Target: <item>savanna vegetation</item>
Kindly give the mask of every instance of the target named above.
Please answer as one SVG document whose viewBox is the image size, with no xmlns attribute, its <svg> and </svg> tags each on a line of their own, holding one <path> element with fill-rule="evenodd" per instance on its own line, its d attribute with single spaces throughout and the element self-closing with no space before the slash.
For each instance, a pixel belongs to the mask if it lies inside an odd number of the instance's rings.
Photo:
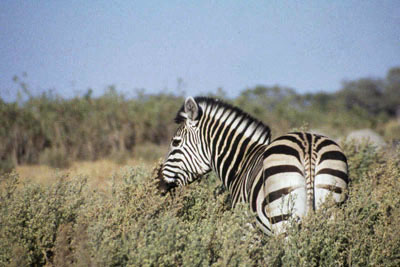
<svg viewBox="0 0 400 267">
<path fill-rule="evenodd" d="M 342 89 L 334 93 L 299 94 L 289 88 L 260 86 L 244 90 L 236 98 L 228 98 L 221 89 L 217 95 L 262 120 L 271 127 L 273 138 L 290 130 L 305 129 L 319 131 L 339 140 L 348 159 L 351 182 L 348 201 L 340 207 L 327 203 L 326 207 L 304 219 L 301 224 L 293 221 L 285 236 L 268 237 L 252 226 L 253 216 L 244 204 L 232 210 L 229 196 L 213 174 L 187 187 L 176 190 L 174 195 L 161 196 L 156 189 L 153 169 L 158 168 L 157 161 L 166 151 L 170 136 L 176 127 L 172 121 L 183 100 L 183 95 L 165 94 L 150 95 L 142 93 L 133 98 L 127 98 L 112 87 L 101 97 L 93 97 L 90 90 L 84 95 L 67 100 L 50 92 L 37 96 L 30 95 L 25 84 L 21 82 L 21 86 L 28 99 L 11 103 L 0 100 L 0 265 L 5 266 L 178 266 L 351 266 L 400 266 L 400 163 L 400 68 L 393 68 L 381 79 L 367 78 L 343 83 Z M 345 141 L 344 136 L 353 129 L 370 128 L 382 135 L 388 145 L 384 147 L 377 147 L 367 142 L 359 143 Z"/>
</svg>

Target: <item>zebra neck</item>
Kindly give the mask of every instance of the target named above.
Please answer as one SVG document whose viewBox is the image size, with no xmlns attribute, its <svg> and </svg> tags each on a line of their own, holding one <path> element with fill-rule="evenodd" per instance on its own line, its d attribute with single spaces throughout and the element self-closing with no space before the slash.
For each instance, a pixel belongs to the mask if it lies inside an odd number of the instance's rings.
<svg viewBox="0 0 400 267">
<path fill-rule="evenodd" d="M 211 149 L 212 165 L 213 169 L 226 187 L 233 195 L 234 200 L 235 196 L 244 195 L 239 192 L 239 188 L 249 187 L 247 177 L 253 178 L 251 174 L 257 164 L 262 161 L 262 154 L 269 140 L 269 133 L 264 133 L 256 126 L 251 124 L 253 122 L 245 122 L 248 126 L 243 128 L 244 130 L 240 132 L 235 129 L 225 129 L 222 131 L 215 133 L 215 138 L 212 138 L 211 142 L 212 150 Z"/>
<path fill-rule="evenodd" d="M 214 163 L 216 173 L 224 185 L 229 191 L 231 194 L 233 205 L 239 202 L 247 202 L 249 198 L 250 190 L 252 188 L 255 177 L 259 170 L 260 166 L 262 167 L 262 155 L 265 150 L 266 145 L 255 143 L 250 144 L 232 145 L 229 150 L 216 156 L 215 165 Z"/>
<path fill-rule="evenodd" d="M 199 122 L 199 129 L 201 129 L 202 147 L 210 161 L 212 169 L 215 171 L 223 183 L 232 193 L 238 191 L 238 185 L 241 184 L 248 188 L 248 180 L 252 180 L 242 177 L 248 177 L 253 168 L 260 159 L 263 149 L 270 141 L 270 129 L 260 121 L 251 117 L 251 116 L 239 109 L 224 103 L 208 99 L 200 100 L 203 113 L 202 118 Z"/>
</svg>

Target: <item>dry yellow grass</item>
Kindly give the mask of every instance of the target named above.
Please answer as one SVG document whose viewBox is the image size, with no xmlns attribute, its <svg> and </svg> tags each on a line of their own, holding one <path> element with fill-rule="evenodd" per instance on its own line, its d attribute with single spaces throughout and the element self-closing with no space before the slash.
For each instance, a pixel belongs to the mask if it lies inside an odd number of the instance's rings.
<svg viewBox="0 0 400 267">
<path fill-rule="evenodd" d="M 61 175 L 67 175 L 70 177 L 74 177 L 78 176 L 87 177 L 89 186 L 96 190 L 107 191 L 111 188 L 112 182 L 112 177 L 119 177 L 121 174 L 121 169 L 126 166 L 141 166 L 150 170 L 154 167 L 154 162 L 132 159 L 128 160 L 125 164 L 119 164 L 113 161 L 105 159 L 95 161 L 86 161 L 74 162 L 68 169 L 58 169 L 52 168 L 46 165 L 21 165 L 16 167 L 15 171 L 20 177 L 21 181 L 25 181 L 29 180 L 41 184 L 50 184 L 56 182 L 58 177 Z"/>
</svg>

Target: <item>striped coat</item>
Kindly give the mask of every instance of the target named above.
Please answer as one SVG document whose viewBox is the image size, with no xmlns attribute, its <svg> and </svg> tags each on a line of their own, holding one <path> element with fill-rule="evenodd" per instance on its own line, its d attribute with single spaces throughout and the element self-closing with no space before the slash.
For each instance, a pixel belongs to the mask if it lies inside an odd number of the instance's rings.
<svg viewBox="0 0 400 267">
<path fill-rule="evenodd" d="M 346 159 L 338 145 L 327 137 L 308 133 L 289 133 L 270 142 L 270 129 L 260 121 L 255 119 L 241 110 L 223 102 L 210 98 L 199 97 L 194 99 L 189 96 L 177 114 L 176 121 L 179 125 L 178 129 L 172 139 L 169 151 L 162 167 L 162 182 L 170 188 L 177 186 L 183 186 L 192 182 L 210 171 L 215 171 L 220 180 L 232 195 L 233 205 L 239 202 L 247 202 L 256 215 L 257 221 L 264 232 L 268 233 L 281 231 L 286 221 L 293 216 L 301 217 L 311 210 L 318 208 L 328 195 L 332 195 L 336 202 L 341 202 L 345 199 L 344 195 L 348 184 Z"/>
</svg>

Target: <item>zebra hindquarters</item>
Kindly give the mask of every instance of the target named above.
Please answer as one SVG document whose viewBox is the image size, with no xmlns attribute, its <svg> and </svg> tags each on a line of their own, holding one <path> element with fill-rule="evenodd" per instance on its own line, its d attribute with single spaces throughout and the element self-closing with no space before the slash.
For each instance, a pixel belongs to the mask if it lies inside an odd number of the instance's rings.
<svg viewBox="0 0 400 267">
<path fill-rule="evenodd" d="M 263 208 L 265 218 L 263 220 L 269 227 L 273 233 L 279 233 L 285 231 L 285 226 L 289 218 L 303 217 L 307 212 L 307 194 L 305 172 L 301 159 L 302 155 L 299 152 L 300 150 L 292 144 L 288 145 L 287 140 L 276 140 L 269 145 L 264 153 L 263 170 L 263 177 L 264 181 L 263 188 L 265 198 Z"/>
<path fill-rule="evenodd" d="M 327 137 L 324 141 L 320 142 L 320 144 L 317 148 L 317 163 L 315 167 L 314 194 L 315 209 L 318 209 L 330 194 L 336 203 L 340 203 L 344 201 L 346 197 L 348 182 L 348 169 L 346 157 L 338 145 Z"/>
<path fill-rule="evenodd" d="M 263 192 L 264 200 L 262 208 L 263 214 L 258 213 L 261 220 L 274 232 L 281 232 L 285 223 L 291 217 L 303 217 L 308 212 L 319 208 L 328 196 L 332 195 L 335 202 L 339 203 L 345 200 L 348 181 L 347 160 L 340 147 L 332 140 L 324 136 L 303 132 L 297 132 L 284 135 L 276 139 L 268 145 L 263 155 Z"/>
</svg>

